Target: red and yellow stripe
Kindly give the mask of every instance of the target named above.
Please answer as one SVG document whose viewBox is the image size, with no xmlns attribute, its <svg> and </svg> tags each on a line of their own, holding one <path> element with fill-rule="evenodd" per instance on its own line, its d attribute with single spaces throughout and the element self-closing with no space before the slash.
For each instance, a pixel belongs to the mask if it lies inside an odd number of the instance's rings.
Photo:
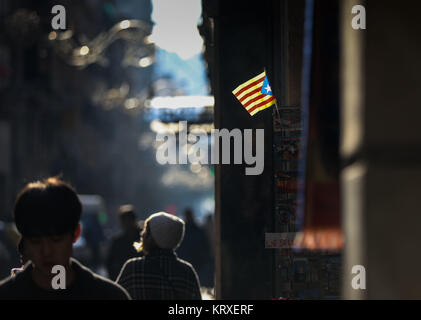
<svg viewBox="0 0 421 320">
<path fill-rule="evenodd" d="M 271 106 L 276 103 L 276 99 L 273 96 L 262 94 L 261 91 L 266 74 L 264 72 L 242 84 L 232 91 L 232 92 L 240 102 L 250 114 L 252 116 L 258 112 L 267 108 Z"/>
</svg>

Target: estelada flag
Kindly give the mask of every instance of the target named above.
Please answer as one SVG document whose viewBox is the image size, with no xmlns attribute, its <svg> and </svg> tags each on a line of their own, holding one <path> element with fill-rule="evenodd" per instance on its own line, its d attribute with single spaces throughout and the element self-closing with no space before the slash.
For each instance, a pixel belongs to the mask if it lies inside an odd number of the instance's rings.
<svg viewBox="0 0 421 320">
<path fill-rule="evenodd" d="M 272 95 L 272 91 L 267 77 L 265 71 L 244 83 L 240 85 L 234 90 L 232 92 L 235 96 L 249 113 L 252 116 L 258 112 L 267 108 L 271 106 L 276 103 L 276 98 Z"/>
</svg>

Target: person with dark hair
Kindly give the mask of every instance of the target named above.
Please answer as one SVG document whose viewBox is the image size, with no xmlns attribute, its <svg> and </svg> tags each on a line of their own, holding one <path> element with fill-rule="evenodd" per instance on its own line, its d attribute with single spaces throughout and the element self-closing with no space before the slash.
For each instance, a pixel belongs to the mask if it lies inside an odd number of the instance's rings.
<svg viewBox="0 0 421 320">
<path fill-rule="evenodd" d="M 177 251 L 179 257 L 190 262 L 198 273 L 202 285 L 208 286 L 212 286 L 213 274 L 212 270 L 208 268 L 209 264 L 212 263 L 212 257 L 210 243 L 205 230 L 200 227 L 196 222 L 193 210 L 190 208 L 186 208 L 184 212 L 185 224 L 185 234 L 183 243 L 180 246 Z"/>
<path fill-rule="evenodd" d="M 142 230 L 138 223 L 137 223 L 135 211 L 132 205 L 124 205 L 119 208 L 119 218 L 121 227 L 123 232 L 113 239 L 109 251 L 106 263 L 109 278 L 115 281 L 124 263 L 131 258 L 143 256 L 143 252 L 137 252 L 133 246 L 134 242 L 139 239 L 140 234 Z"/>
<path fill-rule="evenodd" d="M 22 300 L 34 299 L 39 300 L 66 299 L 83 300 L 87 299 L 106 300 L 131 299 L 127 292 L 120 286 L 94 273 L 71 257 L 73 252 L 73 245 L 81 235 L 81 226 L 79 222 L 82 210 L 82 205 L 74 189 L 68 184 L 56 177 L 52 177 L 47 179 L 27 184 L 18 195 L 14 209 L 14 218 L 16 226 L 22 237 L 20 245 L 24 259 L 28 260 L 23 270 L 7 278 L 0 282 L 0 300 Z M 63 281 L 59 286 L 53 281 L 56 275 L 53 271 L 56 265 L 62 271 Z"/>
<path fill-rule="evenodd" d="M 195 270 L 190 263 L 180 259 L 176 255 L 175 250 L 183 240 L 185 226 L 183 220 L 173 215 L 164 212 L 160 212 L 152 215 L 145 220 L 144 228 L 141 234 L 140 243 L 134 244 L 138 251 L 143 251 L 146 256 L 139 258 L 134 258 L 127 261 L 124 265 L 117 279 L 117 283 L 126 288 L 133 299 L 138 300 L 201 300 L 201 296 L 199 279 Z"/>
<path fill-rule="evenodd" d="M 22 239 L 20 239 L 17 248 L 19 253 L 20 259 L 21 268 L 12 268 L 11 273 L 12 276 L 17 275 L 15 274 L 24 270 L 25 265 L 28 261 L 27 255 L 26 255 Z"/>
</svg>

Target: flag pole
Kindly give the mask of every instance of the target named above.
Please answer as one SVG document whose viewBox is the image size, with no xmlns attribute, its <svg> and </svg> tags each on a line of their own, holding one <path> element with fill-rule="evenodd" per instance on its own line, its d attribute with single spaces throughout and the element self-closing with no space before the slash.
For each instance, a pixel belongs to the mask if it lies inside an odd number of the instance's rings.
<svg viewBox="0 0 421 320">
<path fill-rule="evenodd" d="M 275 108 L 279 118 L 279 122 L 281 119 L 278 107 L 276 97 L 275 99 Z"/>
<path fill-rule="evenodd" d="M 279 122 L 281 119 L 279 111 L 277 104 L 277 101 L 275 96 L 274 95 L 275 99 L 275 108 L 279 118 Z M 266 68 L 264 68 L 265 76 L 267 76 L 266 73 Z"/>
</svg>

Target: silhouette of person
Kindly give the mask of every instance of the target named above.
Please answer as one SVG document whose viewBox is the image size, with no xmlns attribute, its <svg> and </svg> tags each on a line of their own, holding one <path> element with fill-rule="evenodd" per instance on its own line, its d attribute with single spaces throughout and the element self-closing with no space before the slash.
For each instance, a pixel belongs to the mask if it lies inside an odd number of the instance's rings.
<svg viewBox="0 0 421 320">
<path fill-rule="evenodd" d="M 106 300 L 113 299 L 130 299 L 127 291 L 117 284 L 94 273 L 72 257 L 73 245 L 81 234 L 80 218 L 82 210 L 82 205 L 75 191 L 70 185 L 55 177 L 27 184 L 18 195 L 14 209 L 14 218 L 16 226 L 22 237 L 21 243 L 22 259 L 28 260 L 22 270 L 0 282 L 0 300 L 22 300 L 35 299 L 42 300 L 65 299 L 75 299 L 79 300 L 92 299 Z M 53 282 L 54 275 L 53 267 L 58 265 L 64 269 L 64 282 L 60 289 L 55 288 Z"/>
<path fill-rule="evenodd" d="M 117 283 L 127 289 L 133 299 L 146 300 L 172 300 L 176 299 L 183 300 L 201 300 L 200 284 L 198 276 L 194 268 L 191 264 L 177 257 L 175 250 L 183 240 L 185 225 L 182 219 L 170 214 L 164 212 L 160 212 L 152 215 L 146 219 L 140 242 L 134 244 L 139 251 L 144 251 L 145 256 L 140 258 L 134 258 L 127 261 L 124 265 L 117 279 Z"/>
<path fill-rule="evenodd" d="M 203 284 L 206 278 L 208 281 L 209 276 L 206 271 L 206 267 L 209 263 L 211 259 L 211 251 L 208 239 L 205 230 L 198 226 L 195 220 L 193 211 L 189 208 L 187 208 L 184 213 L 185 221 L 185 234 L 183 243 L 180 246 L 177 251 L 178 256 L 182 259 L 189 261 L 197 271 L 201 282 Z"/>
<path fill-rule="evenodd" d="M 113 239 L 110 248 L 106 263 L 109 277 L 111 279 L 115 281 L 124 263 L 131 258 L 143 256 L 143 252 L 137 252 L 133 246 L 133 243 L 139 239 L 142 229 L 137 222 L 134 209 L 132 205 L 122 205 L 119 210 L 119 217 L 122 233 Z"/>
</svg>

